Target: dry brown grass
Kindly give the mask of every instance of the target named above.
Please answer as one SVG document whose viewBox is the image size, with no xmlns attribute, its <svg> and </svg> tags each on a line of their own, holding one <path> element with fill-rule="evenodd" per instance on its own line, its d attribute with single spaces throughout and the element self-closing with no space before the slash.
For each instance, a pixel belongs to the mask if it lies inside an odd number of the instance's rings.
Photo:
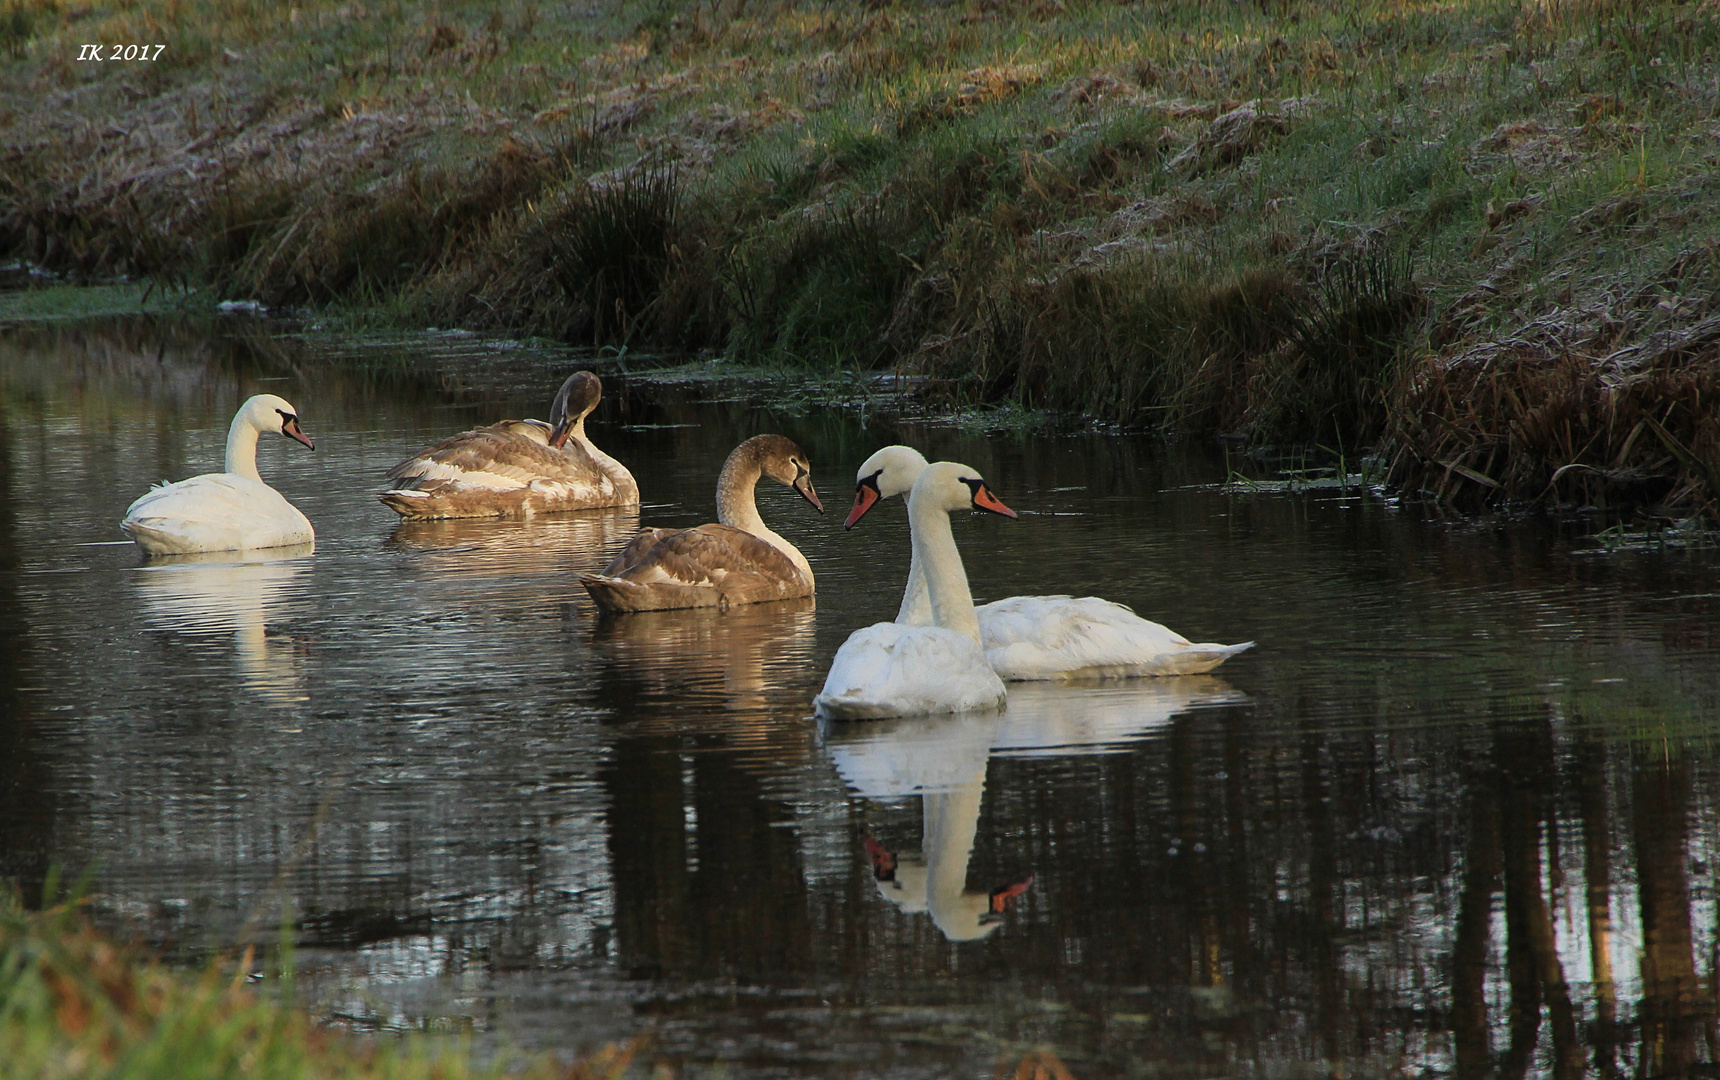
<svg viewBox="0 0 1720 1080">
<path fill-rule="evenodd" d="M 1389 431 L 1399 479 L 1452 496 L 1465 469 L 1487 478 L 1454 497 L 1653 500 L 1685 508 L 1713 504 L 1696 417 L 1706 352 L 1674 349 L 1628 389 L 1580 367 L 1665 334 L 1692 336 L 1717 294 L 1702 254 L 1720 241 L 1720 24 L 1706 0 L 1645 4 L 1468 0 L 1453 4 L 1003 3 L 846 7 L 781 0 L 542 8 L 524 0 L 485 5 L 315 0 L 280 10 L 232 0 L 145 0 L 82 14 L 53 0 L 12 0 L 30 6 L 0 86 L 0 253 L 74 276 L 147 275 L 235 297 L 359 318 L 549 334 L 578 341 L 721 352 L 741 360 L 827 368 L 899 367 L 955 401 L 1007 399 L 1175 433 L 1359 448 Z M 168 41 L 167 62 L 147 68 L 81 66 L 67 58 L 82 39 Z M 1603 457 L 1628 398 L 1653 423 Z M 644 199 L 652 176 L 673 176 L 673 190 Z M 1653 444 L 1682 465 L 1635 459 Z"/>
<path fill-rule="evenodd" d="M 1714 418 L 1720 399 L 1720 315 L 1641 340 L 1620 334 L 1618 328 L 1585 334 L 1566 326 L 1546 325 L 1541 332 L 1453 357 L 1427 356 L 1405 373 L 1392 416 L 1393 479 L 1431 492 L 1438 500 L 1475 505 L 1500 497 L 1557 504 L 1648 506 L 1667 515 L 1715 514 L 1720 490 L 1720 429 Z M 1631 343 L 1608 350 L 1622 338 Z"/>
</svg>

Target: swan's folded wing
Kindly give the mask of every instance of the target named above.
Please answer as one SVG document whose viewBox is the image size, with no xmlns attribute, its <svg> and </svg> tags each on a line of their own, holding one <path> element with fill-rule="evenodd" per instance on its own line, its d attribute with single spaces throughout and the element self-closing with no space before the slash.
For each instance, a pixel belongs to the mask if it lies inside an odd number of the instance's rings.
<svg viewBox="0 0 1720 1080">
<path fill-rule="evenodd" d="M 626 570 L 642 561 L 665 538 L 679 531 L 675 530 L 655 528 L 647 528 L 639 531 L 629 543 L 613 557 L 602 572 L 603 576 L 612 577 L 620 575 Z"/>
<path fill-rule="evenodd" d="M 153 488 L 129 507 L 120 529 L 153 554 L 252 549 L 314 542 L 314 531 L 304 516 L 278 492 L 262 482 L 231 474 L 208 474 Z"/>
<path fill-rule="evenodd" d="M 212 473 L 169 484 L 157 485 L 133 502 L 126 512 L 126 522 L 168 519 L 226 524 L 246 521 L 260 512 L 285 506 L 284 497 L 263 483 L 229 473 Z"/>
<path fill-rule="evenodd" d="M 402 487 L 415 488 L 451 481 L 462 485 L 507 490 L 528 486 L 537 480 L 594 486 L 612 486 L 610 479 L 581 447 L 572 444 L 562 449 L 552 448 L 535 437 L 512 430 L 523 421 L 505 421 L 499 424 L 460 433 L 400 462 L 386 474 L 389 479 L 399 481 Z"/>
<path fill-rule="evenodd" d="M 1162 625 L 1140 617 L 1126 606 L 1095 597 L 1042 596 L 1012 597 L 976 609 L 988 659 L 1004 679 L 1025 680 L 1077 677 L 1123 677 L 1187 674 L 1207 671 L 1248 647 L 1193 642 Z"/>
<path fill-rule="evenodd" d="M 666 584 L 712 586 L 728 591 L 748 587 L 773 588 L 804 585 L 799 569 L 787 555 L 772 544 L 741 529 L 719 524 L 709 524 L 681 531 L 644 530 L 611 563 L 605 575 L 619 577 L 638 584 L 661 582 Z"/>
</svg>

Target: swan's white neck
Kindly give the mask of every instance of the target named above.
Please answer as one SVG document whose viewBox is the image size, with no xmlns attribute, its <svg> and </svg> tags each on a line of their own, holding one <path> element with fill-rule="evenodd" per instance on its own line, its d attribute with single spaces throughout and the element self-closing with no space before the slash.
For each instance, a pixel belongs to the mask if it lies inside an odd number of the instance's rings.
<svg viewBox="0 0 1720 1080">
<path fill-rule="evenodd" d="M 979 627 L 964 566 L 953 538 L 948 512 L 927 499 L 916 499 L 910 495 L 909 508 L 913 563 L 923 576 L 930 603 L 931 624 L 966 634 L 977 643 L 981 643 Z M 913 598 L 913 567 L 911 567 L 909 593 L 904 597 L 903 610 L 907 610 Z"/>
<path fill-rule="evenodd" d="M 905 503 L 914 483 L 928 464 L 922 455 L 910 448 L 899 446 L 885 449 L 862 467 L 862 472 L 876 461 L 884 464 L 877 478 L 881 498 L 902 493 Z M 917 550 L 912 555 L 904 596 L 895 621 L 903 625 L 930 625 L 932 621 L 930 600 Z"/>
<path fill-rule="evenodd" d="M 902 625 L 931 625 L 933 621 L 929 594 L 916 549 L 912 555 L 905 592 L 895 621 Z"/>
<path fill-rule="evenodd" d="M 748 454 L 731 454 L 719 477 L 717 493 L 718 520 L 722 524 L 743 530 L 769 543 L 791 559 L 809 583 L 814 580 L 809 562 L 795 546 L 766 526 L 756 508 L 755 486 L 763 474 L 763 468 L 756 457 Z"/>
<path fill-rule="evenodd" d="M 230 426 L 225 453 L 225 472 L 261 482 L 261 478 L 256 465 L 256 454 L 260 431 L 248 410 L 241 410 L 235 416 Z"/>
</svg>

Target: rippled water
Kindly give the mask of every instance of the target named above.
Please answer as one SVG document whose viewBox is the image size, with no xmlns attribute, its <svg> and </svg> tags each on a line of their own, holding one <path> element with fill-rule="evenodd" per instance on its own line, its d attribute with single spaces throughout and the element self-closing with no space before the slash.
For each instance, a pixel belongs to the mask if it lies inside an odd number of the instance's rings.
<svg viewBox="0 0 1720 1080">
<path fill-rule="evenodd" d="M 0 333 L 0 872 L 32 890 L 51 862 L 93 867 L 101 917 L 178 954 L 276 939 L 287 911 L 307 992 L 323 1014 L 354 1027 L 459 1026 L 511 1045 L 573 1049 L 648 1032 L 648 1055 L 685 1075 L 982 1076 L 1050 1046 L 1077 1075 L 1708 1075 L 1714 1058 L 1720 796 L 1712 736 L 1720 711 L 1720 568 L 1711 552 L 1598 553 L 1581 523 L 1451 518 L 1360 494 L 1226 494 L 1223 457 L 1122 436 L 988 434 L 943 423 L 876 423 L 778 387 L 605 372 L 607 397 L 590 431 L 641 480 L 643 511 L 403 526 L 370 496 L 404 453 L 471 424 L 542 412 L 572 360 L 450 337 L 336 344 L 127 324 Z M 977 517 L 956 527 L 978 596 L 1097 592 L 1200 640 L 1260 642 L 1210 677 L 1015 690 L 1001 716 L 818 728 L 807 705 L 835 648 L 851 629 L 894 615 L 908 556 L 899 501 L 842 532 L 854 466 L 877 445 L 901 439 L 978 467 L 1022 520 Z M 830 516 L 767 483 L 763 515 L 808 554 L 820 580 L 817 602 L 600 620 L 576 580 L 638 527 L 709 520 L 715 475 L 729 447 L 760 430 L 787 433 L 809 449 Z M 226 425 L 240 399 L 265 390 L 293 400 L 318 450 L 266 440 L 260 468 L 318 527 L 316 553 L 147 565 L 116 531 L 125 506 L 152 482 L 219 468 Z"/>
</svg>

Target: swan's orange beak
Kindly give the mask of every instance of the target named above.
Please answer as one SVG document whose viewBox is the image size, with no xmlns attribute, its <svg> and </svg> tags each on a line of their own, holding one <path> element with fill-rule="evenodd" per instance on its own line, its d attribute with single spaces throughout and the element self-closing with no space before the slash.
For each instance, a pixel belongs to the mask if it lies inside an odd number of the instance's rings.
<svg viewBox="0 0 1720 1080">
<path fill-rule="evenodd" d="M 289 416 L 284 419 L 282 426 L 282 434 L 301 443 L 314 451 L 314 444 L 310 438 L 302 432 L 297 416 Z"/>
<path fill-rule="evenodd" d="M 564 418 L 561 424 L 552 429 L 548 441 L 548 445 L 553 448 L 562 448 L 570 438 L 575 424 L 571 418 Z"/>
<path fill-rule="evenodd" d="M 852 529 L 867 512 L 881 500 L 877 489 L 872 483 L 863 483 L 857 486 L 854 504 L 844 523 L 844 530 Z"/>
<path fill-rule="evenodd" d="M 972 503 L 975 507 L 1013 519 L 1018 518 L 1017 514 L 994 496 L 982 481 L 974 487 L 973 492 Z"/>
</svg>

